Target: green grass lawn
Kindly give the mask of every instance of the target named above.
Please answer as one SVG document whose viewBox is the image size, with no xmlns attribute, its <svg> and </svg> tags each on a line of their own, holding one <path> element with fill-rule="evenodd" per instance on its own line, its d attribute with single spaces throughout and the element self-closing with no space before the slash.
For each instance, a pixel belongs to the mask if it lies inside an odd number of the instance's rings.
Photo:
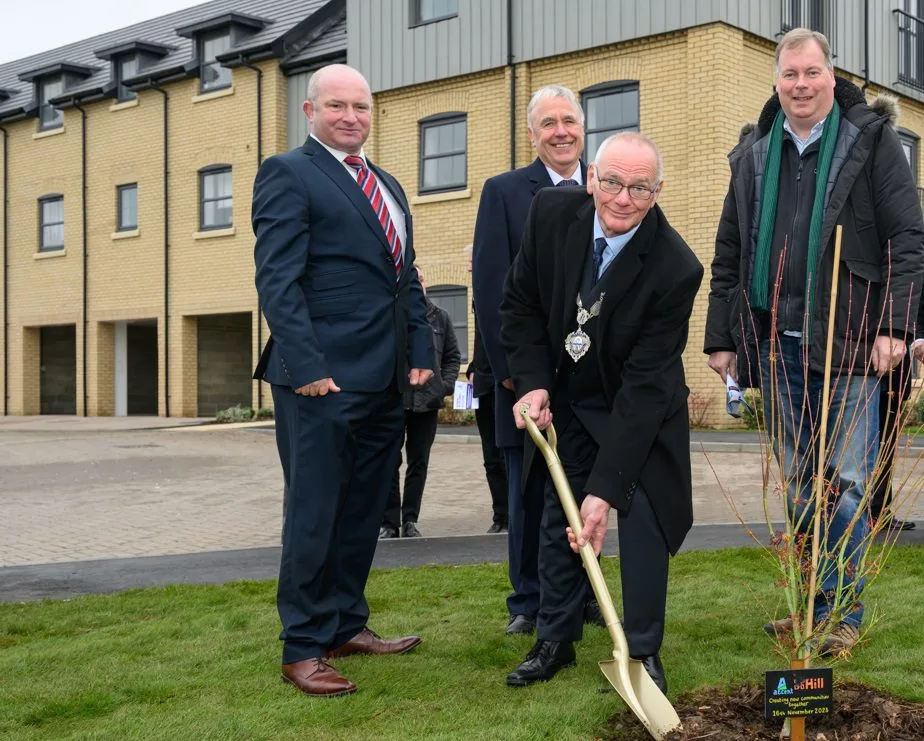
<svg viewBox="0 0 924 741">
<path fill-rule="evenodd" d="M 523 689 L 506 688 L 504 678 L 533 644 L 530 637 L 505 637 L 507 583 L 504 565 L 421 568 L 374 572 L 367 590 L 373 614 L 370 627 L 387 636 L 418 632 L 425 641 L 414 653 L 395 657 L 349 657 L 334 664 L 360 687 L 354 696 L 325 700 L 305 698 L 278 679 L 280 650 L 273 582 L 240 582 L 219 586 L 177 586 L 61 601 L 0 606 L 0 739 L 41 739 L 244 739 L 591 739 L 622 706 L 595 664 L 612 656 L 606 631 L 586 627 L 576 668 L 563 671 L 552 682 Z M 764 670 L 784 667 L 760 627 L 777 606 L 778 595 L 769 585 L 774 575 L 761 554 L 751 549 L 684 554 L 673 560 L 666 641 L 662 652 L 672 696 L 703 684 L 723 686 L 761 681 Z M 924 650 L 919 616 L 924 614 L 924 548 L 897 547 L 886 571 L 868 593 L 869 605 L 881 618 L 866 644 L 850 663 L 837 665 L 836 676 L 856 679 L 913 700 L 924 700 Z M 618 585 L 617 561 L 603 560 L 609 584 Z"/>
</svg>

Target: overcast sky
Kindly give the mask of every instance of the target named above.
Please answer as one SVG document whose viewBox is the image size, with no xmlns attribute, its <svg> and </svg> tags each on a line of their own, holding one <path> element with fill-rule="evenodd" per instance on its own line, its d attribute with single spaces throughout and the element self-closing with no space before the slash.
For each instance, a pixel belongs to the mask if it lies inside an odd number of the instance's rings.
<svg viewBox="0 0 924 741">
<path fill-rule="evenodd" d="M 0 21 L 0 63 L 11 61 L 93 36 L 199 4 L 200 0 L 0 0 L 3 9 Z"/>
</svg>

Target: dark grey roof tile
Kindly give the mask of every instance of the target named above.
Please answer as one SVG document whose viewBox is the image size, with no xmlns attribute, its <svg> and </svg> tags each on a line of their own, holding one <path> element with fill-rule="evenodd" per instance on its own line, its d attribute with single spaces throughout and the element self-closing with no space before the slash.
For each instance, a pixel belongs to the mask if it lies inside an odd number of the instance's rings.
<svg viewBox="0 0 924 741">
<path fill-rule="evenodd" d="M 193 41 L 178 34 L 178 30 L 188 30 L 207 23 L 210 19 L 231 14 L 246 18 L 258 19 L 266 24 L 233 50 L 239 53 L 269 45 L 281 38 L 295 26 L 326 5 L 329 0 L 213 0 L 202 4 L 89 38 L 51 50 L 0 65 L 0 88 L 7 96 L 0 94 L 0 117 L 28 108 L 33 98 L 33 85 L 29 83 L 37 71 L 52 69 L 64 63 L 80 68 L 92 68 L 90 76 L 65 91 L 66 98 L 105 88 L 111 84 L 111 70 L 107 60 L 122 47 L 130 50 L 133 42 L 168 48 L 167 54 L 142 70 L 141 75 L 146 77 L 180 69 L 194 59 Z M 332 28 L 341 48 L 346 49 L 346 34 Z M 326 35 L 299 53 L 310 54 L 311 49 L 326 41 Z"/>
</svg>

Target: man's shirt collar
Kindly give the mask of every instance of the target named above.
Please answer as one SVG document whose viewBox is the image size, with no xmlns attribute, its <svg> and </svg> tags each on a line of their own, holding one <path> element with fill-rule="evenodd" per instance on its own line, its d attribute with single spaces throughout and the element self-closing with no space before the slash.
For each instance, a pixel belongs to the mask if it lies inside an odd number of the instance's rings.
<svg viewBox="0 0 924 741">
<path fill-rule="evenodd" d="M 572 179 L 579 185 L 583 184 L 580 162 L 580 160 L 576 166 L 575 172 L 567 178 L 563 177 L 551 168 L 545 165 L 547 171 L 554 187 L 563 180 L 568 179 Z"/>
<path fill-rule="evenodd" d="M 347 156 L 352 156 L 347 153 L 329 146 L 319 139 L 312 133 L 310 136 L 322 146 L 342 164 Z M 361 150 L 358 156 L 362 159 L 365 164 L 368 165 L 364 152 Z"/>
</svg>

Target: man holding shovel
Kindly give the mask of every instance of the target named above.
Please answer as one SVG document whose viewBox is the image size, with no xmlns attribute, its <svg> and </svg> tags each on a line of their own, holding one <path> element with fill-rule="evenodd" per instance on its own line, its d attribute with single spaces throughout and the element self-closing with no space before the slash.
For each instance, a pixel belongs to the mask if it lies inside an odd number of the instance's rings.
<svg viewBox="0 0 924 741">
<path fill-rule="evenodd" d="M 846 543 L 844 563 L 822 562 L 813 604 L 813 621 L 828 634 L 817 650 L 822 654 L 840 654 L 856 644 L 863 615 L 861 566 L 868 541 L 868 487 L 878 451 L 879 382 L 903 359 L 918 306 L 924 262 L 924 232 L 917 192 L 898 137 L 893 128 L 894 102 L 878 100 L 869 106 L 861 89 L 834 75 L 829 44 L 822 34 L 800 28 L 786 33 L 776 49 L 776 92 L 765 105 L 757 126 L 746 132 L 730 155 L 731 181 L 717 233 L 705 337 L 708 365 L 723 378 L 733 373 L 741 385 L 762 385 L 765 415 L 788 494 L 787 516 L 803 532 L 811 521 L 812 480 L 822 438 L 818 429 L 824 391 L 829 315 L 834 311 L 830 395 L 825 478 L 833 481 L 833 496 L 824 514 L 824 553 L 837 555 L 838 543 Z M 831 307 L 836 225 L 843 228 L 835 307 Z M 780 635 L 793 631 L 792 615 L 766 625 L 766 631 Z M 832 625 L 826 624 L 834 604 L 839 605 Z"/>
<path fill-rule="evenodd" d="M 508 274 L 501 306 L 501 335 L 518 401 L 513 416 L 520 429 L 526 425 L 518 409 L 528 405 L 530 417 L 544 430 L 554 418 L 558 437 L 558 454 L 584 520 L 583 537 L 600 553 L 611 507 L 618 511 L 625 632 L 630 656 L 639 661 L 663 693 L 667 684 L 659 654 L 664 628 L 669 554 L 676 553 L 693 521 L 687 394 L 682 360 L 693 303 L 703 275 L 702 266 L 656 204 L 662 185 L 662 163 L 656 147 L 644 134 L 624 132 L 605 139 L 589 167 L 586 192 L 573 188 L 540 190 L 533 201 L 520 251 Z M 585 583 L 582 562 L 569 546 L 566 517 L 552 481 L 546 483 L 544 515 L 540 534 L 538 640 L 525 659 L 507 678 L 508 685 L 521 686 L 549 679 L 576 660 L 573 643 L 582 637 L 582 611 Z M 523 468 L 541 464 L 531 440 L 527 437 Z"/>
</svg>

